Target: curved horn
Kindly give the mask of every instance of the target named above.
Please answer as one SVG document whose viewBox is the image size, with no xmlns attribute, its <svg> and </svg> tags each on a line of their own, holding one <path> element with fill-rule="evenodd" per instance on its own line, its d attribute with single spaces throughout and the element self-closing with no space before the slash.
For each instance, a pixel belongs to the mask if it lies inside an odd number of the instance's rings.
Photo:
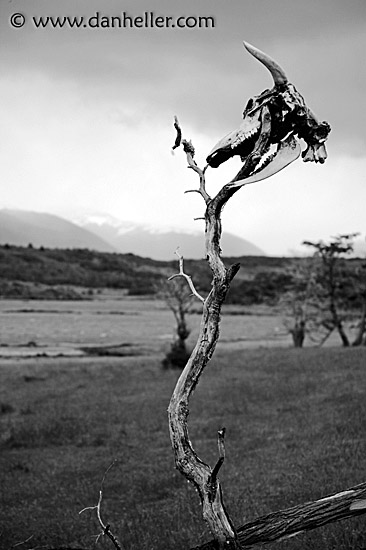
<svg viewBox="0 0 366 550">
<path fill-rule="evenodd" d="M 275 86 L 285 84 L 289 81 L 284 71 L 273 59 L 263 52 L 250 44 L 244 41 L 244 45 L 248 52 L 265 65 L 270 72 L 273 78 Z"/>
<path fill-rule="evenodd" d="M 312 110 L 308 107 L 307 106 L 309 114 L 314 120 L 318 125 L 319 123 L 319 122 L 318 118 Z"/>
</svg>

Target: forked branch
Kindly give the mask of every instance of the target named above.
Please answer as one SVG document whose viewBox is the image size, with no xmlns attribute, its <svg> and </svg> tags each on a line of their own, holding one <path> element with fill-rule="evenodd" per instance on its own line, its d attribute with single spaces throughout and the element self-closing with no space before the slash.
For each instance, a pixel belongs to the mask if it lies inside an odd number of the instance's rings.
<svg viewBox="0 0 366 550">
<path fill-rule="evenodd" d="M 123 550 L 121 545 L 116 536 L 111 532 L 109 524 L 105 524 L 102 519 L 101 512 L 101 508 L 103 497 L 103 485 L 106 477 L 109 471 L 113 467 L 114 463 L 115 465 L 116 459 L 107 469 L 103 477 L 99 493 L 99 497 L 97 505 L 89 507 L 83 509 L 78 513 L 81 514 L 88 510 L 95 510 L 99 524 L 102 530 L 96 537 L 96 542 L 103 536 L 107 536 L 112 542 L 116 549 L 117 550 Z"/>
<path fill-rule="evenodd" d="M 184 272 L 184 260 L 183 256 L 179 253 L 177 248 L 176 252 L 174 253 L 178 256 L 179 262 L 179 273 L 170 276 L 168 280 L 171 280 L 177 277 L 182 277 L 186 279 L 190 289 L 191 289 L 193 295 L 197 297 L 201 302 L 204 302 L 204 299 L 198 292 L 195 288 L 192 280 L 191 276 L 190 276 Z"/>
<path fill-rule="evenodd" d="M 204 170 L 200 169 L 193 159 L 194 149 L 191 143 L 185 149 L 188 163 L 200 177 L 200 186 L 198 191 L 203 197 L 207 206 L 205 216 L 206 256 L 213 275 L 212 288 L 207 298 L 203 300 L 203 311 L 199 336 L 195 347 L 178 381 L 172 396 L 168 410 L 171 439 L 175 455 L 176 466 L 186 478 L 196 486 L 202 502 L 203 516 L 206 521 L 218 544 L 227 548 L 239 548 L 237 538 L 234 527 L 224 505 L 220 483 L 217 474 L 224 460 L 223 430 L 219 436 L 219 461 L 213 469 L 198 457 L 190 441 L 188 430 L 189 399 L 195 388 L 202 373 L 212 356 L 219 336 L 219 328 L 221 316 L 221 308 L 232 280 L 239 268 L 239 264 L 227 269 L 221 258 L 220 240 L 221 236 L 221 211 L 228 198 L 236 191 L 228 188 L 226 198 L 222 193 L 213 199 L 209 197 L 205 190 Z"/>
</svg>

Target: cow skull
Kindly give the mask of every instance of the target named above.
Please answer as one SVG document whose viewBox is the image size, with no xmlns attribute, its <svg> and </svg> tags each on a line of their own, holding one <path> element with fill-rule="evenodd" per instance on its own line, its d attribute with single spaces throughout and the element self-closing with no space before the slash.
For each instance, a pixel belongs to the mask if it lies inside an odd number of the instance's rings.
<svg viewBox="0 0 366 550">
<path fill-rule="evenodd" d="M 296 136 L 305 140 L 308 146 L 302 154 L 304 162 L 311 161 L 324 163 L 327 157 L 325 142 L 331 129 L 327 121 L 319 123 L 315 116 L 307 106 L 302 96 L 288 80 L 282 68 L 271 57 L 244 41 L 246 50 L 268 68 L 274 80 L 274 86 L 271 90 L 267 90 L 249 100 L 243 113 L 243 121 L 238 129 L 230 133 L 219 141 L 207 157 L 208 165 L 215 168 L 233 156 L 238 155 L 245 164 L 231 182 L 250 183 L 264 179 L 276 173 L 298 158 L 301 152 L 301 148 Z"/>
</svg>

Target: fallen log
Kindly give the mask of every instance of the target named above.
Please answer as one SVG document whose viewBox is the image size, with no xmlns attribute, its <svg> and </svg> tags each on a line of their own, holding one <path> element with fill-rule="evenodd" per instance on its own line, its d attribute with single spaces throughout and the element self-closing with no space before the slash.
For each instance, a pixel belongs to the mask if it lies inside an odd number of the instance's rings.
<svg viewBox="0 0 366 550">
<path fill-rule="evenodd" d="M 236 529 L 238 541 L 243 548 L 248 548 L 260 544 L 281 541 L 298 535 L 302 533 L 336 521 L 360 515 L 366 513 L 366 482 L 365 482 L 338 493 L 330 495 L 320 499 L 262 516 Z M 215 540 L 191 550 L 212 550 L 217 548 Z"/>
</svg>

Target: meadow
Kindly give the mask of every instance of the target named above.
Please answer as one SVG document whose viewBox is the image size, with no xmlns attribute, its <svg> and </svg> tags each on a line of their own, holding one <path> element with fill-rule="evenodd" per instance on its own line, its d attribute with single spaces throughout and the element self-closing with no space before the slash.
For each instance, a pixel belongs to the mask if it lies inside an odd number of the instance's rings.
<svg viewBox="0 0 366 550">
<path fill-rule="evenodd" d="M 173 334 L 173 316 L 160 301 L 134 300 L 114 294 L 89 302 L 1 301 L 0 414 L 0 549 L 71 548 L 77 549 L 112 548 L 110 541 L 103 536 L 95 543 L 100 530 L 93 509 L 78 514 L 84 508 L 96 505 L 104 473 L 113 464 L 103 483 L 102 515 L 126 549 L 188 549 L 212 538 L 201 518 L 199 499 L 194 490 L 175 469 L 169 438 L 166 409 L 179 372 L 161 369 L 161 360 Z M 292 349 L 278 317 L 227 308 L 223 320 L 220 344 L 192 399 L 189 424 L 191 440 L 200 457 L 212 465 L 217 461 L 216 431 L 225 425 L 227 458 L 220 473 L 225 501 L 237 527 L 258 516 L 336 492 L 366 480 L 365 395 L 366 348 L 341 349 L 337 343 L 324 348 Z M 285 549 L 366 549 L 365 516 L 332 524 L 281 543 Z M 120 344 L 126 347 L 126 356 L 93 356 L 76 351 L 94 344 L 108 346 Z M 192 345 L 201 319 L 196 313 L 188 319 L 193 332 L 189 341 Z M 62 351 L 47 357 L 47 349 Z"/>
</svg>

